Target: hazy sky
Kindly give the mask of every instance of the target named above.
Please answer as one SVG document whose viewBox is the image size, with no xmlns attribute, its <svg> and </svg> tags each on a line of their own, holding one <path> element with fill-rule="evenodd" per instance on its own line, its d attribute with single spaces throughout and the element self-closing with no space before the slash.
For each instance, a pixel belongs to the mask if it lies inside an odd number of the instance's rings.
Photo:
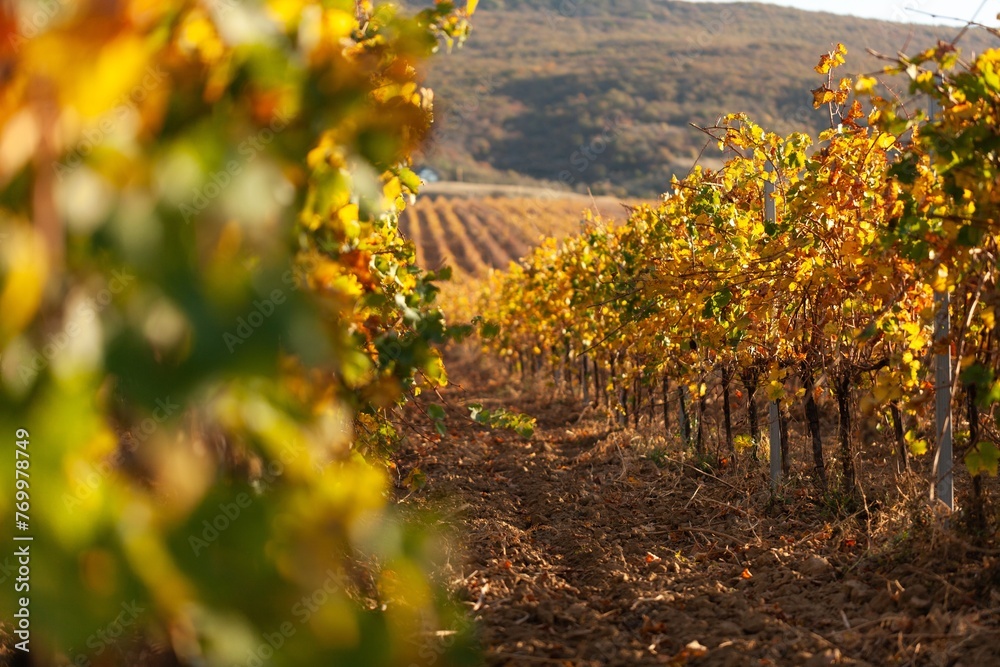
<svg viewBox="0 0 1000 667">
<path fill-rule="evenodd" d="M 982 0 L 757 0 L 763 2 L 794 7 L 807 10 L 824 11 L 902 22 L 941 23 L 949 23 L 944 20 L 931 17 L 915 11 L 908 11 L 909 7 L 934 14 L 965 19 L 971 18 L 982 3 L 983 5 L 977 16 L 977 21 L 990 26 L 998 25 L 997 15 L 1000 10 L 1000 0 L 986 0 L 985 5 Z"/>
</svg>

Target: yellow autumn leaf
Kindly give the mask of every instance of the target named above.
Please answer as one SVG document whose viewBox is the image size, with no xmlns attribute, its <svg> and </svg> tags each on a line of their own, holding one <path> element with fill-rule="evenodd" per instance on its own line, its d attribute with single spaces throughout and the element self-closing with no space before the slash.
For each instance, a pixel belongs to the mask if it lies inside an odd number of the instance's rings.
<svg viewBox="0 0 1000 667">
<path fill-rule="evenodd" d="M 909 349 L 914 350 L 919 350 L 925 347 L 928 342 L 928 338 L 921 333 L 916 335 L 912 336 L 908 344 Z"/>
<path fill-rule="evenodd" d="M 1 246 L 0 265 L 2 272 L 2 289 L 0 295 L 0 339 L 6 339 L 20 331 L 27 326 L 35 315 L 41 303 L 48 272 L 48 255 L 44 241 L 39 233 L 32 228 L 23 227 L 8 232 L 9 236 Z"/>
<path fill-rule="evenodd" d="M 180 45 L 195 52 L 205 64 L 213 65 L 219 62 L 225 54 L 226 47 L 219 36 L 215 25 L 207 14 L 200 10 L 194 10 L 187 15 L 182 27 Z"/>
<path fill-rule="evenodd" d="M 904 439 L 911 453 L 916 456 L 920 456 L 926 453 L 928 449 L 928 444 L 926 440 L 918 438 L 916 432 L 913 430 L 908 430 L 904 436 Z"/>
<path fill-rule="evenodd" d="M 852 239 L 848 239 L 843 242 L 841 249 L 845 258 L 850 259 L 857 257 L 860 250 L 860 247 L 858 243 Z"/>
<path fill-rule="evenodd" d="M 440 356 L 435 354 L 426 361 L 422 369 L 426 378 L 439 386 L 447 386 L 448 383 L 446 371 L 442 360 Z"/>
<path fill-rule="evenodd" d="M 383 195 L 390 204 L 403 194 L 400 179 L 394 176 L 388 180 L 383 187 Z"/>
<path fill-rule="evenodd" d="M 836 100 L 836 94 L 831 90 L 823 86 L 822 87 L 812 90 L 814 108 L 818 108 Z"/>
<path fill-rule="evenodd" d="M 342 10 L 334 9 L 329 9 L 324 13 L 323 20 L 323 37 L 331 43 L 336 43 L 343 38 L 349 37 L 356 24 L 355 16 L 351 13 Z"/>
<path fill-rule="evenodd" d="M 948 270 L 946 266 L 940 265 L 932 281 L 932 287 L 935 292 L 945 292 L 948 288 Z"/>
<path fill-rule="evenodd" d="M 92 43 L 81 36 L 71 40 L 57 31 L 49 31 L 25 44 L 25 65 L 26 69 L 55 83 L 62 102 L 88 120 L 99 116 L 121 104 L 130 103 L 129 94 L 144 93 L 143 97 L 149 96 L 150 88 L 165 84 L 164 73 L 150 65 L 151 48 L 147 40 L 137 35 L 125 35 L 104 43 Z"/>
<path fill-rule="evenodd" d="M 348 238 L 355 238 L 360 234 L 359 211 L 359 204 L 351 203 L 343 206 L 336 212 L 336 218 L 340 228 Z"/>
<path fill-rule="evenodd" d="M 767 396 L 770 401 L 780 400 L 784 395 L 785 391 L 783 383 L 773 379 L 767 386 Z"/>
<path fill-rule="evenodd" d="M 296 23 L 300 18 L 304 8 L 311 3 L 307 0 L 268 0 L 267 5 L 270 14 L 281 23 L 290 27 Z"/>
<path fill-rule="evenodd" d="M 876 141 L 877 146 L 883 149 L 888 149 L 895 143 L 896 139 L 892 134 L 885 133 L 880 135 Z"/>
<path fill-rule="evenodd" d="M 857 93 L 870 93 L 878 82 L 874 77 L 861 76 L 856 80 L 854 88 Z"/>
<path fill-rule="evenodd" d="M 946 111 L 946 113 L 949 117 L 962 120 L 974 118 L 978 110 L 976 106 L 968 102 L 961 102 L 963 103 L 956 104 Z"/>
</svg>

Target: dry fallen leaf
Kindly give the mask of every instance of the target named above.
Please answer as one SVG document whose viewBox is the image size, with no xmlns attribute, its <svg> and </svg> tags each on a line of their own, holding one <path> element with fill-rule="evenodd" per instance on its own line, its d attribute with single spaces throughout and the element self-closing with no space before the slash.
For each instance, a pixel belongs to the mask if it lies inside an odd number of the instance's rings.
<svg viewBox="0 0 1000 667">
<path fill-rule="evenodd" d="M 671 658 L 668 664 L 678 667 L 686 664 L 689 659 L 701 657 L 707 654 L 709 649 L 696 640 L 686 645 L 680 652 Z"/>
</svg>

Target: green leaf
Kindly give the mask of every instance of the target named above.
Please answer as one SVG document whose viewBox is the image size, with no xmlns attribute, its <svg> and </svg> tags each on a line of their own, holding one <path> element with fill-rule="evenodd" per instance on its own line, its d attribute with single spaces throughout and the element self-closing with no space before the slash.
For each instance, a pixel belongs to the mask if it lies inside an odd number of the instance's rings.
<svg viewBox="0 0 1000 667">
<path fill-rule="evenodd" d="M 409 490 L 416 491 L 426 486 L 427 481 L 426 474 L 418 467 L 414 467 L 409 473 L 404 480 L 404 483 Z"/>
<path fill-rule="evenodd" d="M 435 271 L 428 271 L 424 279 L 427 281 L 450 281 L 453 274 L 453 269 L 449 266 L 443 266 Z"/>
<path fill-rule="evenodd" d="M 427 411 L 430 417 L 435 420 L 442 420 L 446 418 L 446 413 L 444 409 L 441 405 L 432 403 L 428 406 Z"/>
<path fill-rule="evenodd" d="M 470 336 L 475 332 L 474 326 L 470 324 L 461 324 L 457 325 L 451 325 L 446 328 L 445 332 L 445 336 L 448 340 L 456 342 L 461 342 Z"/>
<path fill-rule="evenodd" d="M 998 463 L 1000 463 L 1000 450 L 992 443 L 985 441 L 981 441 L 973 448 L 968 451 L 965 457 L 965 463 L 971 476 L 976 476 L 984 472 L 995 477 L 998 473 Z"/>
<path fill-rule="evenodd" d="M 501 327 L 498 323 L 491 321 L 481 320 L 479 334 L 484 340 L 492 340 L 501 334 Z"/>
<path fill-rule="evenodd" d="M 403 167 L 398 170 L 397 175 L 399 178 L 401 183 L 414 194 L 418 192 L 422 183 L 422 182 L 418 175 L 408 168 Z"/>
<path fill-rule="evenodd" d="M 971 225 L 965 225 L 960 228 L 955 241 L 960 245 L 967 247 L 975 247 L 979 245 L 983 238 L 985 231 L 979 227 Z"/>
<path fill-rule="evenodd" d="M 535 419 L 526 415 L 509 411 L 503 408 L 492 410 L 485 409 L 481 404 L 470 404 L 468 408 L 470 412 L 470 418 L 476 422 L 490 428 L 496 428 L 513 431 L 522 437 L 529 439 L 533 436 L 536 423 Z"/>
<path fill-rule="evenodd" d="M 733 295 L 728 286 L 724 286 L 706 299 L 702 315 L 706 318 L 714 318 L 719 316 L 727 305 L 732 301 Z"/>
<path fill-rule="evenodd" d="M 523 438 L 529 439 L 533 436 L 534 430 L 534 419 L 526 421 L 523 421 L 514 427 L 515 432 Z"/>
<path fill-rule="evenodd" d="M 1000 90 L 1000 76 L 988 62 L 983 68 L 983 79 L 987 85 L 995 91 Z"/>
</svg>

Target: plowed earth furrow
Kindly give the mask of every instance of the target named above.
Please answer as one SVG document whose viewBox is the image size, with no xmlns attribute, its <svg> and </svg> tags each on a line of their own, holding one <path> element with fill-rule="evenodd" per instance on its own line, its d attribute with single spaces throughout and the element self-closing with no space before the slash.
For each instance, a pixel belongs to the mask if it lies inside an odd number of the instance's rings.
<svg viewBox="0 0 1000 667">
<path fill-rule="evenodd" d="M 807 497 L 770 502 L 763 463 L 741 462 L 741 470 L 703 471 L 688 463 L 680 452 L 669 448 L 660 468 L 642 449 L 653 435 L 627 431 L 608 434 L 608 419 L 589 410 L 582 415 L 577 400 L 555 399 L 550 388 L 539 393 L 519 391 L 518 381 L 481 362 L 449 362 L 450 375 L 488 407 L 507 406 L 534 414 L 540 426 L 532 440 L 470 426 L 459 418 L 463 394 L 450 389 L 452 432 L 438 444 L 407 451 L 400 463 L 404 468 L 417 465 L 428 475 L 424 496 L 445 497 L 458 508 L 456 532 L 465 543 L 466 556 L 454 555 L 451 576 L 478 625 L 489 665 L 553 664 L 578 666 L 675 665 L 738 667 L 749 665 L 1000 665 L 1000 619 L 983 609 L 992 605 L 977 588 L 979 556 L 956 560 L 928 547 L 904 560 L 877 557 L 878 541 L 862 549 L 864 524 L 855 519 L 834 520 Z"/>
</svg>

